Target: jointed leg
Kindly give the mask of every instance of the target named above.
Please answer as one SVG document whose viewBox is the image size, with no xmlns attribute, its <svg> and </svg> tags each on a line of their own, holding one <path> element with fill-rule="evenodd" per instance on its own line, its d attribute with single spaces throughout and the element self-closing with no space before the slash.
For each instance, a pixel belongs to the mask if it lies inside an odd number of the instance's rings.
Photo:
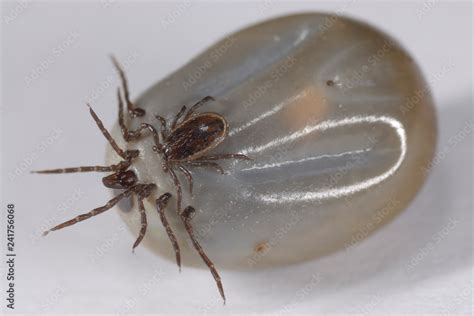
<svg viewBox="0 0 474 316">
<path fill-rule="evenodd" d="M 181 206 L 182 194 L 182 190 L 181 185 L 177 176 L 173 169 L 169 167 L 168 170 L 175 185 L 177 190 L 177 210 L 178 216 L 181 212 Z"/>
<path fill-rule="evenodd" d="M 122 199 L 130 196 L 130 194 L 134 193 L 140 185 L 136 185 L 128 189 L 116 196 L 110 200 L 103 206 L 97 208 L 87 213 L 79 215 L 74 218 L 56 226 L 44 232 L 43 235 L 45 235 L 52 231 L 54 231 L 70 226 L 87 219 L 93 216 L 95 216 L 106 211 L 110 209 L 115 205 Z"/>
<path fill-rule="evenodd" d="M 193 187 L 193 178 L 191 174 L 188 169 L 181 165 L 177 165 L 178 169 L 184 174 L 187 179 L 189 183 L 189 190 L 191 195 L 192 195 Z"/>
<path fill-rule="evenodd" d="M 122 68 L 114 56 L 111 56 L 112 61 L 119 74 L 122 83 L 122 87 L 124 91 L 125 99 L 127 106 L 128 111 L 132 118 L 133 117 L 140 117 L 145 115 L 146 113 L 144 109 L 136 107 L 135 108 L 133 104 L 130 100 L 127 80 L 124 72 Z"/>
<path fill-rule="evenodd" d="M 31 171 L 31 173 L 45 174 L 49 174 L 70 173 L 91 172 L 111 172 L 116 170 L 114 165 L 112 166 L 89 166 L 75 167 L 69 168 L 53 169 L 45 170 Z"/>
<path fill-rule="evenodd" d="M 171 196 L 171 194 L 169 193 L 165 193 L 156 200 L 156 207 L 160 217 L 162 223 L 166 230 L 168 236 L 172 244 L 174 251 L 175 251 L 176 261 L 180 271 L 181 271 L 181 266 L 180 249 L 175 235 L 171 228 L 171 227 L 165 215 L 165 209 Z"/>
<path fill-rule="evenodd" d="M 183 119 L 185 120 L 191 116 L 198 108 L 202 106 L 206 103 L 210 101 L 215 101 L 215 99 L 211 96 L 207 96 L 192 106 L 186 114 L 185 118 Z"/>
<path fill-rule="evenodd" d="M 155 118 L 159 120 L 161 125 L 160 128 L 160 132 L 162 139 L 163 142 L 165 142 L 167 137 L 167 126 L 166 121 L 163 117 L 159 115 L 155 115 Z"/>
<path fill-rule="evenodd" d="M 70 173 L 93 172 L 114 172 L 119 170 L 123 170 L 129 167 L 130 163 L 129 161 L 123 161 L 119 163 L 109 166 L 86 166 L 66 168 L 55 169 L 43 170 L 34 171 L 30 171 L 31 173 L 46 174 L 53 174 Z"/>
<path fill-rule="evenodd" d="M 193 230 L 191 223 L 192 217 L 194 216 L 195 210 L 192 206 L 187 206 L 181 214 L 181 217 L 189 236 L 190 237 L 194 247 L 210 270 L 215 280 L 221 296 L 224 301 L 224 305 L 226 300 L 220 276 L 215 267 L 213 263 L 205 253 L 195 236 Z"/>
<path fill-rule="evenodd" d="M 136 240 L 134 244 L 133 243 L 132 252 L 138 246 L 144 237 L 147 229 L 147 221 L 146 214 L 143 202 L 143 198 L 138 197 L 137 199 L 139 207 L 139 210 L 141 218 L 141 227 L 139 233 L 139 235 Z"/>
<path fill-rule="evenodd" d="M 89 104 L 86 105 L 90 108 L 89 109 L 90 113 L 100 130 L 115 151 L 118 155 L 125 159 L 129 158 L 124 150 L 121 149 L 117 144 L 108 131 L 104 126 L 102 122 Z"/>
<path fill-rule="evenodd" d="M 118 116 L 119 118 L 119 124 L 124 139 L 128 142 L 132 140 L 134 140 L 140 137 L 140 133 L 139 133 L 135 131 L 130 131 L 126 125 L 125 122 L 123 111 L 123 104 L 120 92 L 120 91 L 119 87 L 117 90 L 117 94 L 119 110 Z"/>
<path fill-rule="evenodd" d="M 154 184 L 142 184 L 140 190 L 137 190 L 137 199 L 139 207 L 139 211 L 141 216 L 141 227 L 138 238 L 136 240 L 132 248 L 132 252 L 138 246 L 144 237 L 146 232 L 147 226 L 147 221 L 146 214 L 143 202 L 144 199 L 147 198 L 156 187 L 156 185 Z"/>
<path fill-rule="evenodd" d="M 146 123 L 142 123 L 139 128 L 138 130 L 140 131 L 144 129 L 146 129 L 150 131 L 153 136 L 154 142 L 156 147 L 157 146 L 159 148 L 163 147 L 162 146 L 160 142 L 158 133 L 154 127 L 150 124 Z"/>
<path fill-rule="evenodd" d="M 172 122 L 171 126 L 171 130 L 172 130 L 176 127 L 178 120 L 182 117 L 186 110 L 187 109 L 186 106 L 182 106 L 182 107 L 178 113 L 177 113 Z"/>
</svg>

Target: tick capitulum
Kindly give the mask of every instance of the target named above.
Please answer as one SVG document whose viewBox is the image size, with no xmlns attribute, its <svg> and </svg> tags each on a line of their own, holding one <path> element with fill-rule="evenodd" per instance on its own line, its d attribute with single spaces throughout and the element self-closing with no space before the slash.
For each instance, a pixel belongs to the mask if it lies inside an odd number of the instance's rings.
<svg viewBox="0 0 474 316">
<path fill-rule="evenodd" d="M 197 113 L 198 108 L 215 99 L 209 95 L 188 109 L 184 105 L 170 122 L 158 115 L 154 116 L 160 124 L 159 132 L 151 123 L 143 123 L 135 130 L 130 130 L 125 121 L 124 112 L 124 104 L 120 87 L 117 91 L 119 114 L 119 123 L 123 137 L 126 142 L 135 142 L 146 137 L 153 137 L 154 143 L 153 149 L 162 159 L 162 169 L 169 174 L 176 188 L 176 211 L 184 226 L 194 247 L 210 270 L 215 280 L 221 296 L 225 305 L 225 296 L 220 276 L 211 260 L 206 254 L 193 233 L 192 219 L 196 211 L 191 205 L 181 210 L 182 190 L 180 181 L 176 173 L 181 172 L 189 183 L 189 190 L 192 194 L 193 180 L 189 167 L 210 167 L 223 174 L 223 170 L 216 161 L 223 159 L 250 159 L 246 156 L 241 154 L 228 154 L 206 155 L 211 149 L 216 148 L 226 138 L 228 131 L 228 124 L 223 116 L 211 112 Z M 139 154 L 139 150 L 124 150 L 119 147 L 92 108 L 88 104 L 90 113 L 97 125 L 116 153 L 122 160 L 117 164 L 106 166 L 88 166 L 37 171 L 32 172 L 45 174 L 62 173 L 95 172 L 113 172 L 101 180 L 107 188 L 120 189 L 124 190 L 104 205 L 84 214 L 79 215 L 48 230 L 44 234 L 70 226 L 111 209 L 122 199 L 136 196 L 141 218 L 141 229 L 132 249 L 136 248 L 145 236 L 147 225 L 147 220 L 143 200 L 149 197 L 158 186 L 154 183 L 141 183 L 135 173 L 129 169 L 132 165 L 134 160 Z M 175 235 L 168 221 L 164 212 L 169 200 L 173 195 L 169 192 L 165 192 L 156 199 L 155 204 L 161 221 L 174 248 L 177 265 L 181 269 L 180 249 Z M 128 115 L 132 118 L 146 116 L 145 110 L 137 107 L 130 101 L 127 82 L 125 74 L 118 62 L 112 56 L 112 61 L 120 75 L 123 93 Z"/>
</svg>

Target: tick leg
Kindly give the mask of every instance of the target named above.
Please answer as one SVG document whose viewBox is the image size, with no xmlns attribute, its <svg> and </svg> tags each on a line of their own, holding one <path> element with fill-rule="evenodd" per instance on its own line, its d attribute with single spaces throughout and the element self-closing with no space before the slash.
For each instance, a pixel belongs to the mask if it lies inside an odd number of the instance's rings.
<svg viewBox="0 0 474 316">
<path fill-rule="evenodd" d="M 160 128 L 160 132 L 162 139 L 163 142 L 165 142 L 167 137 L 167 126 L 166 121 L 163 117 L 159 115 L 155 115 L 155 118 L 159 120 L 161 124 Z"/>
<path fill-rule="evenodd" d="M 89 166 L 75 167 L 69 168 L 53 169 L 45 170 L 31 171 L 31 173 L 46 174 L 51 174 L 70 173 L 91 172 L 108 172 L 115 171 L 115 165 L 111 166 Z"/>
<path fill-rule="evenodd" d="M 192 106 L 186 114 L 185 118 L 183 119 L 185 120 L 191 116 L 197 109 L 205 104 L 210 101 L 215 101 L 215 99 L 211 96 L 207 96 Z"/>
<path fill-rule="evenodd" d="M 125 122 L 123 111 L 123 103 L 119 87 L 117 90 L 117 94 L 119 110 L 118 115 L 119 121 L 119 125 L 121 129 L 122 134 L 125 140 L 125 141 L 129 142 L 129 141 L 137 139 L 141 136 L 139 132 L 135 131 L 130 131 L 126 125 Z"/>
<path fill-rule="evenodd" d="M 193 187 L 193 178 L 189 170 L 184 167 L 185 166 L 179 165 L 178 164 L 178 169 L 184 174 L 187 179 L 189 183 L 189 190 L 191 195 L 192 195 Z"/>
<path fill-rule="evenodd" d="M 134 107 L 133 103 L 130 100 L 128 86 L 127 80 L 125 74 L 125 73 L 120 65 L 114 56 L 111 56 L 112 63 L 113 63 L 119 74 L 124 92 L 126 104 L 127 104 L 127 108 L 129 113 L 132 118 L 137 117 L 141 117 L 145 115 L 146 113 L 144 109 L 138 107 Z"/>
<path fill-rule="evenodd" d="M 176 174 L 172 168 L 168 168 L 168 170 L 173 181 L 177 190 L 177 210 L 178 216 L 181 212 L 181 206 L 182 194 L 182 190 L 181 185 L 177 176 L 176 175 Z"/>
<path fill-rule="evenodd" d="M 156 207 L 160 217 L 162 223 L 166 230 L 168 236 L 172 244 L 174 251 L 175 251 L 176 261 L 180 271 L 181 271 L 181 264 L 180 249 L 175 235 L 165 215 L 165 209 L 168 203 L 168 202 L 172 195 L 169 193 L 165 193 L 156 200 Z"/>
<path fill-rule="evenodd" d="M 250 160 L 252 159 L 247 156 L 242 154 L 235 153 L 237 154 L 222 154 L 211 156 L 203 156 L 198 159 L 195 160 L 197 161 L 207 161 L 212 160 L 231 159 L 235 159 Z"/>
<path fill-rule="evenodd" d="M 132 252 L 138 246 L 144 237 L 147 229 L 147 221 L 146 214 L 143 202 L 143 198 L 138 198 L 139 212 L 140 212 L 141 220 L 141 227 L 139 233 L 139 235 L 136 240 L 134 244 L 133 243 Z"/>
<path fill-rule="evenodd" d="M 86 105 L 90 108 L 89 109 L 90 113 L 97 125 L 100 130 L 104 136 L 118 155 L 125 159 L 129 158 L 124 150 L 121 149 L 117 144 L 108 131 L 104 126 L 102 122 L 89 104 Z"/>
<path fill-rule="evenodd" d="M 181 218 L 185 226 L 187 232 L 192 242 L 194 247 L 210 270 L 214 278 L 218 288 L 225 305 L 226 300 L 225 296 L 220 276 L 215 267 L 213 263 L 206 254 L 194 235 L 193 229 L 191 223 L 192 218 L 195 214 L 195 210 L 192 206 L 187 206 L 181 214 Z"/>
<path fill-rule="evenodd" d="M 188 164 L 196 167 L 210 167 L 215 169 L 222 174 L 224 174 L 224 171 L 220 165 L 214 162 L 208 161 L 190 161 L 186 163 Z"/>
<path fill-rule="evenodd" d="M 110 200 L 103 206 L 96 208 L 89 212 L 84 214 L 79 215 L 74 218 L 56 226 L 44 232 L 43 235 L 47 235 L 49 232 L 54 231 L 73 225 L 77 223 L 85 220 L 93 216 L 95 216 L 106 211 L 110 209 L 115 205 L 122 199 L 129 196 L 136 191 L 139 186 L 139 184 L 128 189 L 116 196 Z"/>
<path fill-rule="evenodd" d="M 141 185 L 140 189 L 136 192 L 138 196 L 137 198 L 139 207 L 139 211 L 141 216 L 141 227 L 138 238 L 136 240 L 132 248 L 132 252 L 138 246 L 144 237 L 147 229 L 147 221 L 145 209 L 143 202 L 144 199 L 147 198 L 156 187 L 156 185 L 154 184 L 141 184 Z"/>
<path fill-rule="evenodd" d="M 46 174 L 53 174 L 70 173 L 93 172 L 114 172 L 120 170 L 124 170 L 130 166 L 130 161 L 123 161 L 119 163 L 109 166 L 86 166 L 66 168 L 55 169 L 43 170 L 34 171 L 30 171 L 31 173 Z"/>
<path fill-rule="evenodd" d="M 176 127 L 178 120 L 182 117 L 186 110 L 187 109 L 186 106 L 182 106 L 182 107 L 178 113 L 177 113 L 172 122 L 171 126 L 171 130 L 172 130 Z"/>
<path fill-rule="evenodd" d="M 155 145 L 156 149 L 157 148 L 156 152 L 161 152 L 163 146 L 162 145 L 160 142 L 159 137 L 159 135 L 156 129 L 150 124 L 146 123 L 141 123 L 143 124 L 140 124 L 139 128 L 132 132 L 133 133 L 140 136 L 143 136 L 142 131 L 145 130 L 149 131 L 153 137 Z"/>
</svg>

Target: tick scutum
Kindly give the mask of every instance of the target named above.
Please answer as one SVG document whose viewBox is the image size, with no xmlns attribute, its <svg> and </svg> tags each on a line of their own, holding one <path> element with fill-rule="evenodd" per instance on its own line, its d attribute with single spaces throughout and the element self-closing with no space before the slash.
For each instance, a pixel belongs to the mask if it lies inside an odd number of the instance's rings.
<svg viewBox="0 0 474 316">
<path fill-rule="evenodd" d="M 168 160 L 173 161 L 178 161 L 191 160 L 202 155 L 202 154 L 215 147 L 224 139 L 227 134 L 227 123 L 223 117 L 214 113 L 202 113 L 191 118 L 181 124 L 171 133 L 166 142 L 164 152 Z"/>
</svg>

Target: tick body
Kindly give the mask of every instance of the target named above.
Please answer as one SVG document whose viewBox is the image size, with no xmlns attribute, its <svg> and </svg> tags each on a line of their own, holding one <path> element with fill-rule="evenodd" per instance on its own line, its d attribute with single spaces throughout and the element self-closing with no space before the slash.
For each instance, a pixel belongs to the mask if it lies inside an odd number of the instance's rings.
<svg viewBox="0 0 474 316">
<path fill-rule="evenodd" d="M 352 247 L 389 221 L 408 205 L 427 177 L 421 170 L 430 165 L 436 143 L 436 117 L 429 92 L 413 103 L 413 91 L 426 91 L 426 83 L 412 58 L 386 35 L 364 24 L 342 17 L 328 29 L 326 23 L 333 17 L 325 14 L 299 14 L 270 20 L 237 32 L 211 47 L 182 68 L 149 88 L 133 104 L 130 100 L 125 75 L 116 62 L 123 86 L 117 91 L 119 110 L 118 124 L 111 137 L 91 108 L 90 113 L 111 146 L 107 153 L 107 165 L 49 170 L 42 173 L 104 172 L 103 185 L 122 191 L 104 205 L 50 229 L 58 230 L 109 210 L 122 199 L 135 199 L 132 207 L 119 213 L 131 230 L 138 233 L 134 248 L 146 237 L 145 246 L 181 265 L 181 254 L 187 265 L 200 266 L 203 260 L 211 271 L 223 300 L 224 290 L 217 268 L 251 269 L 298 263 Z M 230 48 L 199 75 L 199 80 L 190 82 L 190 76 L 224 47 Z M 119 147 L 113 138 L 124 140 Z M 382 49 L 389 43 L 389 50 Z"/>
</svg>

